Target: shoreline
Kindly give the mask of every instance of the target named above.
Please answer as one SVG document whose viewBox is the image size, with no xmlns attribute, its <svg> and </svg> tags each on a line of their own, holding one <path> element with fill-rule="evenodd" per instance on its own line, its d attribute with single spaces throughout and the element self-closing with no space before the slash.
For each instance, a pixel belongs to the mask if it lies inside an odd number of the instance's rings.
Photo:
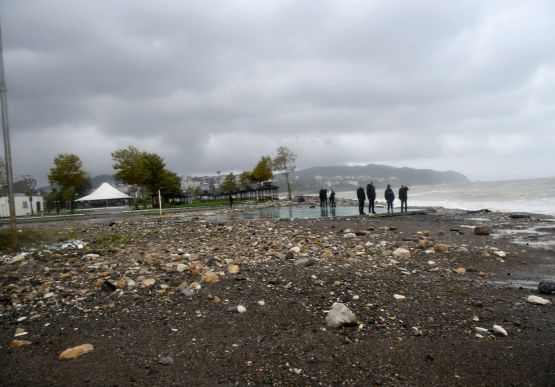
<svg viewBox="0 0 555 387">
<path fill-rule="evenodd" d="M 5 349 L 0 352 L 0 379 L 12 385 L 76 384 L 165 385 L 177 384 L 238 385 L 474 385 L 549 384 L 555 377 L 551 359 L 555 358 L 555 316 L 552 304 L 543 306 L 527 303 L 527 297 L 534 294 L 555 303 L 555 296 L 517 285 L 519 280 L 555 280 L 555 268 L 552 251 L 513 244 L 514 235 L 496 230 L 527 230 L 552 217 L 542 215 L 516 216 L 494 212 L 472 213 L 448 210 L 408 216 L 358 216 L 291 220 L 265 219 L 209 223 L 204 214 L 192 220 L 183 214 L 62 221 L 55 225 L 72 235 L 79 230 L 85 248 L 31 252 L 17 261 L 0 261 L 0 343 Z M 335 302 L 342 302 L 357 316 L 357 324 L 336 329 L 325 326 L 326 314 Z M 94 345 L 94 351 L 67 363 L 56 360 L 62 350 L 85 343 Z M 474 235 L 473 226 L 488 225 L 494 227 L 491 235 Z M 15 338 L 32 343 L 17 349 L 6 349 Z M 494 334 L 493 325 L 502 326 L 508 336 Z"/>
</svg>

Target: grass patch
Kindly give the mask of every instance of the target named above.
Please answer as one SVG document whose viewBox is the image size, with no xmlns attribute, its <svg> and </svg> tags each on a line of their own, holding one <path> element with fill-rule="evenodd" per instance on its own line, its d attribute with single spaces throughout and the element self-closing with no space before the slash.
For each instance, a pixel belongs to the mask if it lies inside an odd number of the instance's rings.
<svg viewBox="0 0 555 387">
<path fill-rule="evenodd" d="M 117 233 L 111 232 L 105 232 L 97 235 L 93 242 L 94 246 L 97 248 L 107 248 L 115 246 L 128 245 L 133 241 L 133 237 L 129 235 L 122 235 Z"/>
<path fill-rule="evenodd" d="M 24 249 L 32 247 L 38 247 L 46 244 L 47 245 L 51 244 L 57 241 L 59 237 L 59 230 L 48 228 L 32 228 L 24 227 L 22 228 L 18 228 L 17 237 L 19 249 Z M 0 252 L 7 254 L 12 252 L 11 235 L 11 229 L 8 227 L 2 227 L 0 230 Z"/>
</svg>

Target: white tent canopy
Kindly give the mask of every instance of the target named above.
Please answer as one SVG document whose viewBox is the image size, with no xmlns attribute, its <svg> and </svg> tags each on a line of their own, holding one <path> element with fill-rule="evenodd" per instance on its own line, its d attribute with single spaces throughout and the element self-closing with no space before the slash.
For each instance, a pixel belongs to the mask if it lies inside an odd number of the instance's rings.
<svg viewBox="0 0 555 387">
<path fill-rule="evenodd" d="M 90 201 L 101 200 L 122 199 L 127 199 L 131 198 L 131 197 L 121 192 L 109 184 L 108 183 L 104 183 L 92 193 L 88 195 L 76 200 L 77 201 Z"/>
</svg>

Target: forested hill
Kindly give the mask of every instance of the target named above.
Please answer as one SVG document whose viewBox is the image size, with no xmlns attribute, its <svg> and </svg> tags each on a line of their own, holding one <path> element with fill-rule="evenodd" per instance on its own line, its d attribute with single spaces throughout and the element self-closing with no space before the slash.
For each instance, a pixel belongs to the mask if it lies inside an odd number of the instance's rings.
<svg viewBox="0 0 555 387">
<path fill-rule="evenodd" d="M 401 184 L 412 185 L 427 185 L 451 183 L 466 182 L 468 181 L 467 177 L 460 173 L 453 171 L 438 171 L 430 169 L 419 169 L 404 167 L 400 168 L 383 165 L 373 164 L 369 164 L 365 166 L 330 166 L 314 167 L 302 170 L 296 171 L 291 174 L 291 180 L 294 184 L 296 190 L 313 190 L 322 186 L 329 187 L 336 189 L 351 189 L 356 186 L 365 185 L 370 181 L 374 181 L 379 187 L 389 183 L 396 187 Z"/>
</svg>

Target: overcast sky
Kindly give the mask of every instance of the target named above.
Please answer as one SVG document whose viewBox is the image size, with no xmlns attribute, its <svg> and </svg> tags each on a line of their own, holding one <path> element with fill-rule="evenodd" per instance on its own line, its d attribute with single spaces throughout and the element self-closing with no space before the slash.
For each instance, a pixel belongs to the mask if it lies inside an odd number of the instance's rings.
<svg viewBox="0 0 555 387">
<path fill-rule="evenodd" d="M 284 144 L 298 154 L 297 168 L 324 165 L 373 163 L 464 172 L 470 179 L 484 180 L 555 176 L 555 1 L 443 0 L 431 1 L 401 0 L 244 0 L 198 1 L 174 0 L 2 0 L 0 8 L 14 175 L 31 174 L 44 183 L 55 156 L 60 153 L 76 153 L 91 174 L 113 173 L 111 151 L 131 145 L 162 156 L 171 170 L 183 175 L 250 170 L 263 154 L 273 155 L 277 147 Z"/>
</svg>

